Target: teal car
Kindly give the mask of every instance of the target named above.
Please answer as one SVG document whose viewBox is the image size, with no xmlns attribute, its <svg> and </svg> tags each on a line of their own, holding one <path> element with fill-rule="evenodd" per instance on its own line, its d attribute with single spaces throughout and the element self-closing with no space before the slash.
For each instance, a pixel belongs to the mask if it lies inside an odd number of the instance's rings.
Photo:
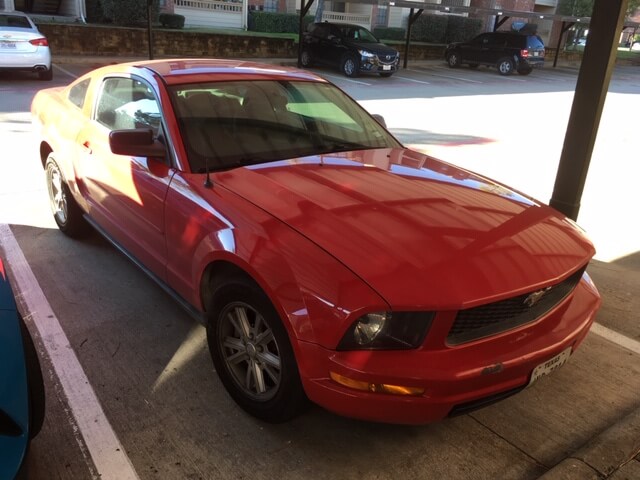
<svg viewBox="0 0 640 480">
<path fill-rule="evenodd" d="M 20 314 L 17 309 L 14 297 L 2 259 L 0 259 L 0 479 L 11 479 L 16 477 L 25 458 L 31 440 L 40 430 L 44 420 L 45 400 L 43 379 L 37 353 L 32 339 Z"/>
</svg>

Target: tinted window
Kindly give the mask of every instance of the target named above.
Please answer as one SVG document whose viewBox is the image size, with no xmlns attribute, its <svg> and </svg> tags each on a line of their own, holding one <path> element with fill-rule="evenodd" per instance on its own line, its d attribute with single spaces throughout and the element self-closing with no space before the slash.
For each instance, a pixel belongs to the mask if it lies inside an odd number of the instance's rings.
<svg viewBox="0 0 640 480">
<path fill-rule="evenodd" d="M 108 78 L 104 81 L 96 111 L 96 120 L 110 129 L 121 129 L 152 128 L 156 135 L 160 124 L 160 113 L 158 105 L 152 90 L 146 83 L 132 78 Z"/>
<path fill-rule="evenodd" d="M 31 25 L 26 17 L 11 15 L 0 15 L 0 27 L 3 26 L 10 27 L 32 29 Z"/>
<path fill-rule="evenodd" d="M 80 108 L 82 108 L 84 104 L 86 94 L 90 83 L 90 79 L 87 79 L 73 86 L 69 91 L 68 98 L 70 102 Z"/>
<path fill-rule="evenodd" d="M 207 166 L 211 170 L 222 170 L 241 166 L 332 152 L 376 148 L 399 147 L 398 143 L 356 103 L 332 85 L 312 82 L 264 81 L 218 82 L 175 86 L 169 87 L 192 172 L 204 172 Z"/>
<path fill-rule="evenodd" d="M 526 38 L 528 37 L 521 35 L 509 35 L 507 45 L 511 47 L 521 48 L 525 48 L 526 46 Z"/>
</svg>

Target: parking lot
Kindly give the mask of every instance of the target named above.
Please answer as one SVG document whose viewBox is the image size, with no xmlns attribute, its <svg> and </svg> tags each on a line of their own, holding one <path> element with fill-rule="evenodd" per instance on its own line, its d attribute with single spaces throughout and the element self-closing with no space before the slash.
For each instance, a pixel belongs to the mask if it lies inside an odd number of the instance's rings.
<svg viewBox="0 0 640 480">
<path fill-rule="evenodd" d="M 589 270 L 604 297 L 596 327 L 565 367 L 517 395 L 483 410 L 435 424 L 411 427 L 367 423 L 342 418 L 315 407 L 296 420 L 282 425 L 264 424 L 244 414 L 225 392 L 212 367 L 203 329 L 132 264 L 95 233 L 83 241 L 71 240 L 58 232 L 50 214 L 44 181 L 30 124 L 29 105 L 35 91 L 50 85 L 26 77 L 0 76 L 0 143 L 4 145 L 0 165 L 0 252 L 9 258 L 11 276 L 20 278 L 19 301 L 44 360 L 48 399 L 45 428 L 32 444 L 27 466 L 29 479 L 157 478 L 214 479 L 242 478 L 377 479 L 395 478 L 500 479 L 532 479 L 540 477 L 640 408 L 640 299 L 640 233 L 637 220 L 637 121 L 632 115 L 640 110 L 640 72 L 637 67 L 618 66 L 612 79 L 578 221 L 593 239 L 599 252 Z M 551 195 L 578 72 L 574 67 L 547 68 L 525 76 L 500 77 L 493 69 L 450 69 L 442 62 L 417 62 L 390 78 L 362 76 L 352 80 L 326 68 L 313 70 L 340 86 L 372 113 L 383 114 L 390 130 L 404 143 L 439 158 L 495 179 L 547 203 Z M 96 64 L 94 60 L 56 64 L 53 85 L 63 85 Z M 640 456 L 619 470 L 620 478 L 634 478 L 640 470 Z M 576 468 L 576 478 L 598 478 L 596 471 Z M 613 452 L 605 452 L 602 458 L 614 458 Z M 635 425 L 630 435 L 640 438 Z"/>
</svg>

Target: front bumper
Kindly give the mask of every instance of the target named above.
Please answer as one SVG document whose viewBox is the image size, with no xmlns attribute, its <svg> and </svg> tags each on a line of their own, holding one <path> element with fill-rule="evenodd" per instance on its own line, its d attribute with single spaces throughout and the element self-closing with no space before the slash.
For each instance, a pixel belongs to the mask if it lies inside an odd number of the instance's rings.
<svg viewBox="0 0 640 480">
<path fill-rule="evenodd" d="M 526 387 L 535 368 L 568 348 L 576 349 L 588 332 L 600 303 L 598 292 L 585 274 L 573 293 L 552 311 L 537 321 L 495 336 L 453 347 L 446 345 L 444 341 L 454 315 L 438 314 L 422 348 L 409 351 L 358 351 L 340 352 L 325 349 L 319 345 L 303 342 L 299 343 L 301 356 L 300 369 L 305 390 L 310 399 L 321 406 L 340 415 L 372 421 L 407 424 L 421 424 L 439 420 L 453 415 L 470 411 L 506 397 Z M 424 394 L 417 396 L 404 396 L 355 390 L 339 384 L 329 378 L 329 371 L 358 381 L 423 388 Z"/>
<path fill-rule="evenodd" d="M 382 61 L 377 58 L 379 57 L 361 57 L 360 64 L 360 72 L 381 73 L 393 73 L 397 71 L 399 66 L 399 57 L 392 61 Z"/>
</svg>

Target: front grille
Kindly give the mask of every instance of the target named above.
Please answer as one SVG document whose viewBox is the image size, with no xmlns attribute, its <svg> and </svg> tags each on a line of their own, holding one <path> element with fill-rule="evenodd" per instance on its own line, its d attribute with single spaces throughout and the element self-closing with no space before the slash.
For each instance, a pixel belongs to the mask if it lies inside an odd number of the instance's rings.
<svg viewBox="0 0 640 480">
<path fill-rule="evenodd" d="M 464 310 L 459 311 L 447 338 L 448 345 L 457 345 L 499 333 L 525 324 L 534 321 L 552 309 L 573 291 L 580 280 L 586 267 L 586 266 L 565 280 L 555 285 L 536 292 L 531 292 L 505 300 Z"/>
</svg>

